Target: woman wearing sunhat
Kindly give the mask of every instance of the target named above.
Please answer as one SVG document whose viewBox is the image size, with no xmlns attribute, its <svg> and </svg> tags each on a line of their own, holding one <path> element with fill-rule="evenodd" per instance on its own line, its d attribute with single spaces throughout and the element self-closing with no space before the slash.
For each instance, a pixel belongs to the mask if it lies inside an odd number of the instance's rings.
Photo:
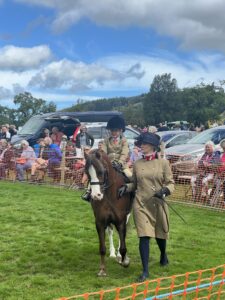
<svg viewBox="0 0 225 300">
<path fill-rule="evenodd" d="M 136 191 L 133 208 L 134 214 L 134 219 L 139 239 L 139 248 L 143 270 L 141 274 L 137 279 L 138 283 L 144 281 L 148 278 L 149 274 L 148 263 L 149 265 L 149 246 L 150 238 L 155 238 L 161 253 L 160 258 L 160 265 L 164 266 L 168 264 L 168 260 L 166 252 L 166 241 L 168 238 L 169 229 L 168 212 L 167 204 L 163 201 L 164 197 L 170 195 L 174 189 L 174 182 L 172 173 L 168 161 L 158 156 L 157 151 L 159 147 L 160 140 L 159 136 L 153 133 L 145 132 L 140 135 L 137 140 L 136 145 L 140 147 L 143 153 L 143 158 L 134 162 L 133 175 L 133 182 L 120 188 L 118 192 L 120 198 L 125 192 L 132 191 Z"/>
</svg>

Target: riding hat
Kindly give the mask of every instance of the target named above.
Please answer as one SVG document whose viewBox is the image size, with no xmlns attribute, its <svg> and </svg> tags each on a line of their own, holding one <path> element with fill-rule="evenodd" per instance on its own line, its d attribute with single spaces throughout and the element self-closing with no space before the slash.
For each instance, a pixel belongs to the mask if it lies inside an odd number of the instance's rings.
<svg viewBox="0 0 225 300">
<path fill-rule="evenodd" d="M 111 130 L 116 129 L 121 129 L 124 133 L 125 129 L 125 123 L 124 119 L 118 116 L 114 116 L 116 117 L 112 117 L 108 122 L 106 128 L 107 129 Z"/>
<path fill-rule="evenodd" d="M 159 148 L 160 138 L 157 134 L 156 134 L 148 132 L 143 132 L 145 133 L 141 133 L 138 137 L 136 143 L 135 141 L 135 145 L 139 147 L 143 144 L 149 144 L 157 148 L 158 146 Z"/>
</svg>

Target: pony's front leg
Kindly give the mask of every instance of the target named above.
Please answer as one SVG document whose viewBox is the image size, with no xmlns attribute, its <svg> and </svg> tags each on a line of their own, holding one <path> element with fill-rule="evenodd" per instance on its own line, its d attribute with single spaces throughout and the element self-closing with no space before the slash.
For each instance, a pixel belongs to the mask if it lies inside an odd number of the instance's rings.
<svg viewBox="0 0 225 300">
<path fill-rule="evenodd" d="M 98 275 L 99 276 L 106 276 L 105 259 L 106 250 L 105 241 L 105 230 L 104 226 L 100 223 L 96 223 L 96 228 L 98 233 L 99 239 L 99 251 L 101 259 L 100 260 L 100 269 Z"/>
<path fill-rule="evenodd" d="M 117 225 L 118 235 L 119 233 L 120 246 L 119 251 L 121 255 L 121 261 L 118 262 L 122 265 L 122 266 L 127 267 L 129 266 L 130 260 L 128 256 L 126 254 L 127 252 L 125 239 L 126 237 L 126 222 L 123 222 L 123 223 L 118 226 Z"/>
<path fill-rule="evenodd" d="M 115 249 L 114 245 L 113 236 L 113 226 L 111 225 L 109 225 L 106 230 L 108 234 L 109 239 L 109 243 L 110 257 L 116 257 Z"/>
</svg>

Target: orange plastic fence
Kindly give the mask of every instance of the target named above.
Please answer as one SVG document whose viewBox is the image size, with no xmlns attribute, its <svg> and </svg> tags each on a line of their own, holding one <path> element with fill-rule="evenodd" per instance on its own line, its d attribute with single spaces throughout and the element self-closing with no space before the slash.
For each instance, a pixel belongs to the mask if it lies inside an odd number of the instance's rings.
<svg viewBox="0 0 225 300">
<path fill-rule="evenodd" d="M 63 297 L 57 300 L 83 299 L 86 300 L 125 300 L 135 300 L 142 299 L 151 300 L 168 299 L 197 300 L 204 299 L 219 300 L 225 299 L 225 264 L 214 268 L 184 273 L 186 274 L 175 275 L 168 277 L 159 278 L 141 283 L 135 283 L 127 286 L 114 288 L 115 289 L 104 290 L 76 295 L 69 297 Z"/>
</svg>

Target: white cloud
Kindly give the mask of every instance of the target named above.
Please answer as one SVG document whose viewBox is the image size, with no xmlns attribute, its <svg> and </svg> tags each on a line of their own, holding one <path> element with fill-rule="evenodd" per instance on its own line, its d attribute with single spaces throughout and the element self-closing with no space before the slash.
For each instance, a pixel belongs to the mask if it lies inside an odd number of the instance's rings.
<svg viewBox="0 0 225 300">
<path fill-rule="evenodd" d="M 52 100 L 61 103 L 61 107 L 68 106 L 66 103 L 74 103 L 79 98 L 96 99 L 103 96 L 108 97 L 115 94 L 118 96 L 126 94 L 129 95 L 140 94 L 148 91 L 151 83 L 155 75 L 166 73 L 171 73 L 173 77 L 177 79 L 179 88 L 194 86 L 202 81 L 207 83 L 216 82 L 224 79 L 225 60 L 222 55 L 200 55 L 193 57 L 189 60 L 184 61 L 172 54 L 167 52 L 160 53 L 150 53 L 149 56 L 139 55 L 117 55 L 104 57 L 92 64 L 86 64 L 82 62 L 74 62 L 66 59 L 52 62 L 42 67 L 24 72 L 9 71 L 0 70 L 0 77 L 1 87 L 0 90 L 0 99 L 10 100 L 17 94 L 22 91 L 29 91 L 36 97 L 40 97 L 47 100 Z M 102 96 L 97 98 L 98 94 Z"/>
<path fill-rule="evenodd" d="M 52 25 L 54 30 L 58 32 L 65 30 L 83 18 L 88 18 L 97 24 L 102 25 L 115 27 L 124 26 L 137 26 L 154 28 L 160 34 L 167 35 L 176 38 L 180 43 L 181 47 L 188 49 L 190 48 L 201 49 L 205 48 L 225 51 L 225 42 L 224 38 L 225 32 L 225 24 L 224 20 L 225 0 L 197 0 L 193 1 L 181 0 L 177 1 L 159 0 L 158 1 L 152 0 L 100 0 L 96 1 L 90 0 L 69 0 L 65 1 L 57 0 L 14 0 L 18 2 L 34 5 L 42 5 L 54 9 L 57 13 Z"/>
<path fill-rule="evenodd" d="M 105 82 L 110 81 L 121 81 L 128 77 L 133 77 L 140 78 L 143 76 L 143 72 L 140 72 L 140 67 L 137 63 L 135 66 L 131 66 L 127 71 L 120 72 L 112 68 L 106 67 L 102 64 L 86 64 L 82 62 L 75 62 L 65 59 L 64 60 L 53 62 L 46 66 L 39 72 L 33 76 L 29 84 L 32 87 L 38 87 L 46 89 L 52 89 L 56 88 L 69 89 L 74 91 L 82 89 L 85 90 L 91 89 L 92 85 L 102 86 Z"/>
<path fill-rule="evenodd" d="M 49 47 L 45 45 L 40 45 L 35 47 L 29 48 L 20 47 L 16 47 L 12 45 L 9 45 L 2 48 L 0 48 L 0 69 L 12 70 L 16 70 L 21 71 L 25 70 L 39 67 L 40 65 L 41 64 L 47 61 L 51 58 L 51 52 Z"/>
</svg>

